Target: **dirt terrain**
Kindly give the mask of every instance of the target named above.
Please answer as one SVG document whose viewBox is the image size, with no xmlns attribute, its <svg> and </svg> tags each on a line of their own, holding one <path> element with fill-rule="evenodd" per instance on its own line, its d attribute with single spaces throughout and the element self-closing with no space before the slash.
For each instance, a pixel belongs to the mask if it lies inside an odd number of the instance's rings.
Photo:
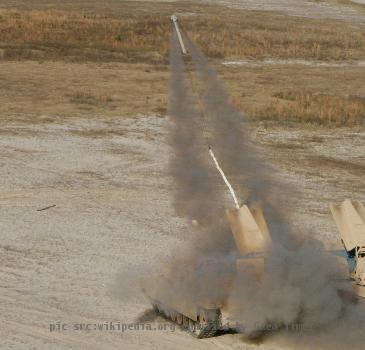
<svg viewBox="0 0 365 350">
<path fill-rule="evenodd" d="M 166 115 L 168 67 L 160 65 L 86 62 L 0 60 L 0 203 L 1 209 L 0 232 L 0 329 L 1 349 L 221 349 L 292 349 L 293 345 L 277 334 L 267 337 L 263 343 L 250 343 L 238 334 L 227 334 L 216 338 L 199 340 L 148 312 L 150 307 L 140 288 L 140 280 L 158 269 L 173 253 L 192 238 L 184 229 L 187 223 L 176 216 L 171 206 L 173 183 L 167 172 L 167 165 L 170 154 L 168 135 L 169 119 Z M 351 198 L 365 201 L 365 131 L 363 127 L 333 127 L 274 121 L 252 121 L 250 134 L 264 156 L 277 170 L 276 176 L 296 188 L 300 194 L 291 209 L 293 222 L 300 227 L 306 227 L 328 247 L 339 246 L 338 234 L 328 209 L 329 202 Z M 303 63 L 281 61 L 274 76 L 283 75 L 281 82 L 276 82 L 271 68 L 262 67 L 262 61 L 250 61 L 249 65 L 231 67 L 217 63 L 217 69 L 232 94 L 237 97 L 244 91 L 276 90 L 298 81 Z M 316 83 L 319 90 L 338 83 L 336 90 L 353 89 L 362 97 L 364 93 L 362 81 L 363 65 L 349 66 L 338 75 L 343 66 L 307 67 L 301 85 Z M 292 15 L 318 14 L 362 21 L 362 13 L 350 7 L 344 12 L 333 5 L 304 2 L 298 7 L 298 1 L 241 1 L 239 5 L 264 9 L 284 10 Z M 118 325 L 134 325 L 144 323 L 153 328 L 118 330 Z M 5 1 L 7 6 L 30 6 L 24 1 Z M 246 101 L 247 105 L 258 99 L 257 95 Z M 110 321 L 116 329 L 111 330 Z"/>
<path fill-rule="evenodd" d="M 118 349 L 151 348 L 167 349 L 192 347 L 196 348 L 232 346 L 243 349 L 256 347 L 242 341 L 238 334 L 200 341 L 179 330 L 151 331 L 78 331 L 73 329 L 50 332 L 49 327 L 56 322 L 93 324 L 108 322 L 132 323 L 150 306 L 131 278 L 135 274 L 145 275 L 148 270 L 144 266 L 155 266 L 190 238 L 180 234 L 184 222 L 175 217 L 170 206 L 172 185 L 165 171 L 170 149 L 167 144 L 168 119 L 152 115 L 138 118 L 79 118 L 34 124 L 14 121 L 1 126 L 1 235 L 1 330 L 2 348 L 27 349 Z M 328 202 L 349 197 L 363 199 L 365 194 L 364 172 L 365 132 L 360 130 L 325 130 L 254 126 L 252 134 L 266 156 L 278 169 L 278 174 L 303 193 L 293 211 L 293 219 L 296 223 L 313 229 L 313 234 L 330 246 L 338 243 L 338 236 L 328 210 Z M 275 348 L 275 340 L 269 340 L 261 348 Z M 51 205 L 57 206 L 43 211 L 36 211 Z M 151 325 L 163 323 L 161 318 Z"/>
<path fill-rule="evenodd" d="M 354 22 L 364 22 L 365 18 L 363 13 L 359 13 L 359 9 L 351 6 L 352 5 L 351 1 L 337 1 L 318 1 L 296 0 L 220 0 L 216 1 L 212 0 L 212 2 L 221 3 L 239 8 L 259 10 L 280 11 L 292 16 L 304 16 L 314 18 L 326 18 L 339 19 Z"/>
</svg>

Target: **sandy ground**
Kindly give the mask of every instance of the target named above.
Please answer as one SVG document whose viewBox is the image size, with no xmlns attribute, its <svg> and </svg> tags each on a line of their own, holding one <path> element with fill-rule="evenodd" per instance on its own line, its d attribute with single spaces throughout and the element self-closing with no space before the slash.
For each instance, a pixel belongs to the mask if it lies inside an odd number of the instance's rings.
<svg viewBox="0 0 365 350">
<path fill-rule="evenodd" d="M 295 59 L 273 59 L 253 60 L 249 60 L 227 60 L 222 62 L 223 65 L 228 66 L 244 66 L 246 65 L 252 67 L 262 66 L 266 66 L 273 65 L 271 66 L 283 65 L 288 66 L 292 65 L 299 66 L 322 67 L 342 68 L 353 67 L 365 67 L 365 61 L 354 61 L 332 62 L 326 62 L 313 60 Z"/>
<path fill-rule="evenodd" d="M 365 23 L 365 13 L 362 13 L 357 9 L 347 5 L 338 5 L 323 1 L 290 0 L 207 0 L 207 2 L 248 9 L 253 10 L 260 10 L 279 11 L 289 15 L 314 18 L 328 18 L 356 22 Z M 362 4 L 364 0 L 356 1 L 356 2 Z"/>
<path fill-rule="evenodd" d="M 149 308 L 149 304 L 133 281 L 167 259 L 169 255 L 189 240 L 189 236 L 181 233 L 185 222 L 174 216 L 171 206 L 172 182 L 166 171 L 170 149 L 167 143 L 168 120 L 155 115 L 127 117 L 113 112 L 113 117 L 93 114 L 90 110 L 90 116 L 54 117 L 36 109 L 20 119 L 12 119 L 3 109 L 0 121 L 0 201 L 1 212 L 0 229 L 2 239 L 0 245 L 0 349 L 190 349 L 283 349 L 283 344 L 271 337 L 264 344 L 249 344 L 239 335 L 226 335 L 211 339 L 197 340 L 179 329 L 172 331 L 168 323 L 159 318 L 150 323 L 153 329 L 161 325 L 165 330 L 106 330 L 105 322 L 130 325 L 135 323 L 139 315 Z M 328 201 L 339 201 L 348 197 L 365 200 L 365 131 L 352 129 L 294 128 L 254 124 L 251 135 L 265 156 L 278 170 L 277 175 L 303 193 L 292 209 L 293 220 L 297 225 L 307 227 L 329 247 L 338 245 L 338 235 L 328 209 Z M 278 10 L 293 15 L 339 18 L 360 22 L 364 21 L 363 15 L 352 8 L 340 11 L 337 7 L 304 1 L 249 1 L 229 1 L 230 5 L 256 9 Z M 65 330 L 49 330 L 60 322 Z M 56 207 L 41 211 L 37 210 L 52 205 Z M 42 101 L 33 101 L 39 109 Z M 116 104 L 121 101 L 117 95 Z"/>
<path fill-rule="evenodd" d="M 2 211 L 0 230 L 2 236 L 0 260 L 0 349 L 169 349 L 204 348 L 265 349 L 276 348 L 275 341 L 270 339 L 262 345 L 246 344 L 239 335 L 228 335 L 200 341 L 180 330 L 144 330 L 116 331 L 96 330 L 98 324 L 109 322 L 128 324 L 134 322 L 149 306 L 139 289 L 130 284 L 135 276 L 146 272 L 144 266 L 155 266 L 190 238 L 181 234 L 184 222 L 174 216 L 171 207 L 171 179 L 165 174 L 170 149 L 167 143 L 168 120 L 157 116 L 146 116 L 137 118 L 71 118 L 50 123 L 42 122 L 32 124 L 23 121 L 1 122 L 0 155 L 0 203 Z M 330 245 L 337 243 L 337 233 L 328 211 L 328 201 L 350 197 L 363 199 L 365 195 L 365 183 L 364 176 L 365 132 L 346 129 L 331 130 L 266 128 L 261 125 L 254 125 L 252 135 L 267 158 L 275 164 L 282 178 L 305 193 L 293 211 L 293 219 L 298 224 L 313 228 L 314 234 Z M 50 325 L 58 322 L 65 323 L 67 330 L 50 332 Z M 92 325 L 90 331 L 73 329 L 79 323 Z M 151 323 L 152 327 L 167 325 L 161 318 Z M 57 206 L 40 212 L 36 210 L 55 204 Z"/>
<path fill-rule="evenodd" d="M 343 20 L 354 22 L 365 23 L 365 12 L 361 5 L 365 5 L 365 0 L 352 0 L 347 3 L 341 3 L 341 0 L 204 0 L 198 2 L 209 4 L 217 4 L 237 8 L 253 10 L 274 11 L 281 12 L 288 15 L 323 19 L 325 18 Z M 93 9 L 100 7 L 104 12 L 105 8 L 104 3 L 111 8 L 118 8 L 119 10 L 123 8 L 123 0 L 109 0 L 102 3 L 95 0 L 80 0 L 76 1 L 66 0 L 61 3 L 56 4 L 50 0 L 2 0 L 1 7 L 15 7 L 23 9 L 46 8 L 66 8 L 70 9 L 74 8 Z M 177 0 L 159 0 L 158 3 L 177 3 Z M 152 3 L 157 1 L 153 0 L 128 0 L 137 2 L 148 1 Z M 192 3 L 199 1 L 183 0 L 179 2 Z M 176 5 L 176 12 L 179 12 L 179 5 Z M 186 15 L 190 14 L 183 11 Z"/>
</svg>

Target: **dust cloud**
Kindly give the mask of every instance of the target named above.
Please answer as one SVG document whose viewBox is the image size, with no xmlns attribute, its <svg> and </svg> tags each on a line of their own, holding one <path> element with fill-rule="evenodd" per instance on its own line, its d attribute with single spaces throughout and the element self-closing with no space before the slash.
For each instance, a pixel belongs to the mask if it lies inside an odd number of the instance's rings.
<svg viewBox="0 0 365 350">
<path fill-rule="evenodd" d="M 199 86 L 201 107 L 193 96 L 187 75 L 193 73 L 185 65 L 175 34 L 172 34 L 170 50 L 170 61 L 171 69 L 169 114 L 171 119 L 170 141 L 172 152 L 169 170 L 175 182 L 174 204 L 177 214 L 199 224 L 191 226 L 193 240 L 172 259 L 168 267 L 167 282 L 161 289 L 160 297 L 163 302 L 183 303 L 187 299 L 196 303 L 209 301 L 218 302 L 223 300 L 231 317 L 241 325 L 243 333 L 267 333 L 268 325 L 276 327 L 278 332 L 270 334 L 279 341 L 305 348 L 342 349 L 348 346 L 360 349 L 365 325 L 364 309 L 352 299 L 350 290 L 339 292 L 339 283 L 344 277 L 339 271 L 336 258 L 324 250 L 321 242 L 314 238 L 313 234 L 291 227 L 286 210 L 292 196 L 300 196 L 293 189 L 277 180 L 271 167 L 261 159 L 259 152 L 251 142 L 246 119 L 233 108 L 225 89 L 204 55 L 185 34 L 188 49 Z M 224 208 L 228 206 L 226 189 L 209 159 L 208 144 L 212 145 L 219 161 L 245 204 L 260 203 L 274 241 L 266 256 L 264 273 L 258 282 L 249 274 L 236 272 L 235 261 L 237 254 L 231 233 L 225 221 Z M 228 289 L 222 287 L 227 279 L 233 281 Z M 300 325 L 300 332 L 289 332 L 295 325 Z M 299 344 L 298 339 L 306 340 Z"/>
<path fill-rule="evenodd" d="M 175 183 L 174 206 L 177 214 L 196 224 L 189 227 L 194 237 L 193 243 L 180 249 L 180 254 L 174 258 L 169 269 L 168 285 L 160 291 L 165 299 L 174 302 L 179 302 L 181 297 L 195 303 L 201 303 L 209 298 L 218 299 L 227 297 L 220 286 L 223 276 L 233 274 L 235 257 L 233 253 L 234 244 L 233 239 L 224 221 L 224 200 L 226 192 L 221 180 L 208 156 L 208 146 L 202 132 L 200 121 L 202 117 L 196 101 L 191 93 L 191 87 L 187 78 L 188 74 L 178 44 L 176 34 L 171 37 L 170 50 L 170 64 L 171 68 L 169 113 L 170 119 L 170 142 L 172 153 L 169 165 L 169 171 Z"/>
</svg>

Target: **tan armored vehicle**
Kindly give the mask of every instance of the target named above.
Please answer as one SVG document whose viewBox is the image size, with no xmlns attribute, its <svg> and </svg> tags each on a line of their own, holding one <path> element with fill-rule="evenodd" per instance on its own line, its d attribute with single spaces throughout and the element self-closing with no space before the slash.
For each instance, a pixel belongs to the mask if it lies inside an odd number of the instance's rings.
<svg viewBox="0 0 365 350">
<path fill-rule="evenodd" d="M 199 338 L 213 337 L 218 331 L 224 330 L 227 318 L 229 320 L 225 306 L 226 300 L 217 298 L 209 302 L 191 298 L 191 291 L 184 288 L 192 288 L 193 283 L 179 283 L 180 280 L 189 281 L 189 261 L 184 269 L 184 264 L 178 265 L 182 268 L 175 272 L 183 276 L 164 276 L 154 281 L 154 285 L 150 286 L 145 292 L 152 304 L 156 312 L 184 327 Z M 265 256 L 272 242 L 269 230 L 260 207 L 239 206 L 237 199 L 232 188 L 214 156 L 213 151 L 208 148 L 216 166 L 233 197 L 237 208 L 225 212 L 235 243 L 238 257 L 235 261 L 235 273 L 243 271 L 250 274 L 259 281 L 265 267 Z M 365 207 L 360 203 L 347 200 L 340 205 L 331 204 L 331 210 L 341 235 L 346 252 L 344 252 L 350 266 L 350 274 L 359 287 L 365 286 Z M 183 55 L 187 53 L 180 32 L 176 16 L 172 15 L 171 19 L 175 27 Z M 224 277 L 219 288 L 228 290 L 233 282 L 232 276 L 228 274 L 227 278 Z M 206 273 L 203 268 L 202 273 Z"/>
<path fill-rule="evenodd" d="M 226 300 L 202 305 L 198 305 L 185 294 L 183 287 L 170 293 L 168 291 L 172 284 L 168 277 L 163 276 L 153 287 L 146 292 L 156 312 L 161 314 L 187 329 L 199 338 L 203 338 L 210 337 L 216 334 L 219 330 L 223 330 L 223 324 L 226 324 L 225 309 L 224 305 Z M 271 237 L 261 209 L 257 207 L 248 208 L 245 204 L 238 209 L 227 210 L 226 214 L 240 258 L 236 259 L 236 270 L 251 273 L 258 279 L 263 270 L 265 262 L 265 253 L 271 243 Z M 229 288 L 231 280 L 223 280 L 220 288 Z"/>
<path fill-rule="evenodd" d="M 211 337 L 224 328 L 227 318 L 224 301 L 198 305 L 185 295 L 183 288 L 168 295 L 165 294 L 172 282 L 163 278 L 147 293 L 156 312 L 182 326 L 199 338 Z M 265 255 L 271 243 L 271 238 L 261 207 L 248 207 L 244 205 L 238 209 L 226 210 L 227 218 L 240 257 L 236 261 L 236 272 L 243 271 L 253 274 L 258 280 L 264 268 L 265 262 Z M 331 211 L 339 230 L 345 250 L 335 254 L 347 259 L 350 275 L 354 282 L 355 292 L 359 297 L 365 297 L 365 206 L 359 202 L 353 202 L 347 199 L 340 205 L 330 204 Z M 222 288 L 229 288 L 232 281 L 222 281 Z"/>
<path fill-rule="evenodd" d="M 341 240 L 345 249 L 343 257 L 346 258 L 349 267 L 350 277 L 354 281 L 356 293 L 360 296 L 365 297 L 365 206 L 360 202 L 347 199 L 338 205 L 331 203 L 330 206 L 331 211 L 341 236 Z"/>
</svg>

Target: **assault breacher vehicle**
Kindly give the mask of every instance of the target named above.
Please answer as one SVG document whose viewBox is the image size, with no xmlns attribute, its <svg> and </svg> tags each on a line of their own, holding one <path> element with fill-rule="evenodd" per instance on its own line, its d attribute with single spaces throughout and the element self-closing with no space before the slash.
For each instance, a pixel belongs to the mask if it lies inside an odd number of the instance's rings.
<svg viewBox="0 0 365 350">
<path fill-rule="evenodd" d="M 362 297 L 365 297 L 365 206 L 360 202 L 347 199 L 338 205 L 331 203 L 330 208 L 335 221 L 338 228 L 345 251 L 339 252 L 339 256 L 346 258 L 349 269 L 350 277 L 354 282 L 355 293 Z"/>
<path fill-rule="evenodd" d="M 160 290 L 166 291 L 173 283 L 166 278 L 162 278 L 157 284 L 146 292 L 156 312 L 189 330 L 193 334 L 199 338 L 205 338 L 213 336 L 219 331 L 223 329 L 222 315 L 224 319 L 224 303 L 208 302 L 202 305 L 197 305 L 184 295 L 184 290 L 175 290 L 166 297 L 166 292 L 162 292 L 168 300 L 166 303 L 161 298 Z M 271 237 L 261 209 L 257 207 L 248 208 L 245 204 L 238 209 L 227 210 L 227 219 L 231 229 L 237 250 L 240 256 L 235 262 L 237 271 L 245 271 L 254 274 L 258 279 L 264 267 L 265 253 L 271 243 Z M 227 280 L 222 283 L 221 288 L 228 288 L 231 281 Z"/>
<path fill-rule="evenodd" d="M 170 299 L 165 303 L 160 297 L 159 290 L 168 288 L 170 281 L 166 280 L 158 284 L 147 293 L 155 311 L 160 314 L 185 328 L 198 338 L 205 338 L 214 336 L 219 331 L 226 330 L 223 321 L 225 312 L 224 303 L 210 302 L 198 305 L 184 298 L 184 292 L 174 291 L 174 298 Z M 230 226 L 236 247 L 240 257 L 236 261 L 236 271 L 248 271 L 259 279 L 265 265 L 265 254 L 271 243 L 271 237 L 262 210 L 258 207 L 248 207 L 244 205 L 238 209 L 227 210 L 227 219 Z M 331 211 L 340 232 L 345 251 L 330 251 L 346 259 L 349 267 L 350 277 L 353 281 L 355 292 L 359 297 L 365 297 L 365 206 L 359 202 L 353 202 L 347 199 L 340 205 L 330 204 Z M 222 288 L 229 288 L 229 281 L 222 283 Z"/>
</svg>

